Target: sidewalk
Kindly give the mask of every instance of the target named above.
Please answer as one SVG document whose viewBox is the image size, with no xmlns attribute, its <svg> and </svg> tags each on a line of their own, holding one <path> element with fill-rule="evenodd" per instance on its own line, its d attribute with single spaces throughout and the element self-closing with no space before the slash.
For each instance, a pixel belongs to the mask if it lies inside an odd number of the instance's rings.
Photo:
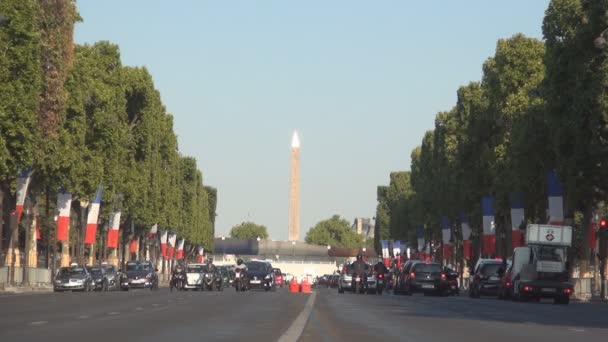
<svg viewBox="0 0 608 342">
<path fill-rule="evenodd" d="M 8 284 L 0 283 L 0 294 L 31 294 L 44 293 L 48 293 L 53 291 L 53 287 L 49 284 L 41 284 L 26 286 L 19 285 L 15 286 L 12 286 Z"/>
</svg>

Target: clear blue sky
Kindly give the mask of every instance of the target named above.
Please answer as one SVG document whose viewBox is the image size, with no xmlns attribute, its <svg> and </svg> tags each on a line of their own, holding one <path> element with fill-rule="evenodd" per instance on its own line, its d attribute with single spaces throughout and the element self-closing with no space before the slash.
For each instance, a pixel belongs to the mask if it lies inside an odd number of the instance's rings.
<svg viewBox="0 0 608 342">
<path fill-rule="evenodd" d="M 107 40 L 119 44 L 124 65 L 146 66 L 152 74 L 166 106 L 175 117 L 175 128 L 181 153 L 196 157 L 206 183 L 218 188 L 219 201 L 216 234 L 227 234 L 231 226 L 247 220 L 267 225 L 272 239 L 287 239 L 289 159 L 291 134 L 297 128 L 301 137 L 301 235 L 320 220 L 339 214 L 351 221 L 357 216 L 371 217 L 375 214 L 377 185 L 387 184 L 390 171 L 409 169 L 411 150 L 419 144 L 425 131 L 433 127 L 435 114 L 454 105 L 458 86 L 480 79 L 482 62 L 494 53 L 497 39 L 509 37 L 518 32 L 540 39 L 542 19 L 549 0 L 391 1 L 295 1 L 103 0 L 78 0 L 78 7 L 84 21 L 76 27 L 76 41 L 80 43 Z"/>
</svg>

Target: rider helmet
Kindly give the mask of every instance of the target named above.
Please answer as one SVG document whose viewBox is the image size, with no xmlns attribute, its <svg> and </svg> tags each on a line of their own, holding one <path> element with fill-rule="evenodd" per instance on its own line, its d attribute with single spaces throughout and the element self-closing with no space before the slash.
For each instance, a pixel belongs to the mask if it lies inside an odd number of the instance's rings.
<svg viewBox="0 0 608 342">
<path fill-rule="evenodd" d="M 237 265 L 242 265 L 243 264 L 243 260 L 239 258 L 237 261 Z"/>
</svg>

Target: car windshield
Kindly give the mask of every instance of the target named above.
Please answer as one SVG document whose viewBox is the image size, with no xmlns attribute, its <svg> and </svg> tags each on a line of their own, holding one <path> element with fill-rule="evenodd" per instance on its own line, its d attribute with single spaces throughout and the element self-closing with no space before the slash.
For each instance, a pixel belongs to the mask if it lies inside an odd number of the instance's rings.
<svg viewBox="0 0 608 342">
<path fill-rule="evenodd" d="M 208 269 L 206 265 L 188 265 L 187 269 L 186 270 L 187 273 L 203 273 L 208 271 Z"/>
<path fill-rule="evenodd" d="M 107 273 L 111 273 L 115 272 L 115 267 L 110 265 L 106 266 L 104 266 L 104 268 Z"/>
<path fill-rule="evenodd" d="M 434 273 L 435 272 L 442 272 L 442 269 L 440 265 L 436 264 L 427 264 L 419 263 L 421 264 L 416 264 L 414 267 L 414 272 Z"/>
<path fill-rule="evenodd" d="M 266 264 L 258 262 L 252 262 L 246 264 L 249 271 L 258 272 L 265 271 L 267 267 Z"/>
<path fill-rule="evenodd" d="M 80 267 L 71 267 L 69 268 L 62 268 L 60 272 L 60 275 L 66 275 L 70 276 L 75 275 L 82 275 L 86 274 L 84 268 Z"/>
<path fill-rule="evenodd" d="M 502 267 L 502 264 L 496 263 L 488 263 L 490 264 L 485 264 L 481 269 L 481 271 L 482 275 L 487 276 L 493 276 L 497 275 L 497 271 Z"/>
<path fill-rule="evenodd" d="M 89 273 L 93 275 L 101 275 L 102 273 L 102 272 L 101 268 L 97 267 L 93 267 L 95 268 L 88 268 Z"/>
<path fill-rule="evenodd" d="M 127 272 L 138 271 L 152 271 L 153 269 L 151 264 L 147 263 L 127 263 L 126 266 L 126 270 Z"/>
</svg>

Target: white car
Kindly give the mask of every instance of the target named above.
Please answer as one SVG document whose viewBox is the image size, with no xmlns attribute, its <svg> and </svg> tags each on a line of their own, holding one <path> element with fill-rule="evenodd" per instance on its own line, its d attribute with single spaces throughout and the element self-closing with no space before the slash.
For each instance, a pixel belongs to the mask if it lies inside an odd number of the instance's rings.
<svg viewBox="0 0 608 342">
<path fill-rule="evenodd" d="M 207 272 L 208 268 L 206 264 L 192 263 L 194 264 L 188 264 L 186 268 L 186 280 L 185 289 L 203 289 L 203 283 L 204 273 Z"/>
<path fill-rule="evenodd" d="M 344 293 L 344 291 L 352 291 L 352 276 L 353 272 L 351 268 L 351 264 L 345 264 L 342 269 L 338 283 L 338 293 Z M 371 265 L 367 264 L 366 263 L 367 285 L 367 293 L 376 293 L 377 289 L 377 281 L 375 276 L 372 271 Z"/>
</svg>

